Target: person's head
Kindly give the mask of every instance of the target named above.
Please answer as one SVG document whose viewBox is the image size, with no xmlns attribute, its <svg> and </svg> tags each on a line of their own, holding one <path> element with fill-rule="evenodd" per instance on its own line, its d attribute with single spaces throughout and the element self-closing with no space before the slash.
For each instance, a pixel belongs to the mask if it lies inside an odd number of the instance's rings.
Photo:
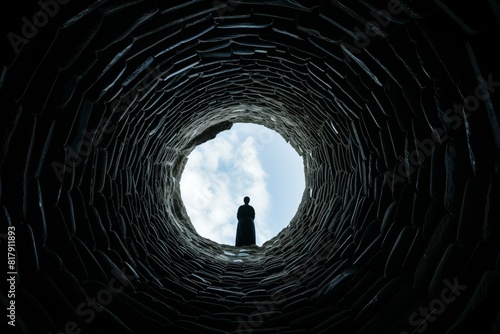
<svg viewBox="0 0 500 334">
<path fill-rule="evenodd" d="M 247 204 L 250 202 L 250 198 L 247 196 L 245 196 L 244 199 L 244 203 Z"/>
</svg>

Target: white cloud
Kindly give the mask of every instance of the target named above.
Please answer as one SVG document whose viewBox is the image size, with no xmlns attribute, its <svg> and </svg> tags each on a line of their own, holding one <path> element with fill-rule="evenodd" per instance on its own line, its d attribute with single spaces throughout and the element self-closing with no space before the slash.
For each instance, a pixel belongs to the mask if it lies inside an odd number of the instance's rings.
<svg viewBox="0 0 500 334">
<path fill-rule="evenodd" d="M 304 176 L 303 161 L 285 141 L 275 131 L 253 124 L 235 124 L 232 129 L 218 134 L 216 138 L 197 147 L 190 155 L 181 180 L 181 194 L 192 223 L 200 235 L 222 244 L 234 245 L 237 224 L 236 215 L 237 209 L 243 202 L 243 197 L 248 196 L 252 199 L 250 203 L 255 209 L 256 243 L 260 245 L 281 231 L 290 221 L 297 209 L 304 189 Z"/>
<path fill-rule="evenodd" d="M 266 221 L 270 204 L 270 196 L 266 184 L 266 174 L 259 159 L 259 154 L 254 137 L 248 135 L 241 138 L 234 131 L 220 133 L 216 138 L 197 147 L 190 155 L 181 179 L 181 192 L 185 207 L 196 230 L 201 235 L 219 243 L 234 245 L 237 224 L 236 213 L 238 208 L 242 203 L 243 197 L 248 195 L 251 199 L 251 205 L 256 209 L 256 241 L 259 246 L 271 237 Z"/>
</svg>

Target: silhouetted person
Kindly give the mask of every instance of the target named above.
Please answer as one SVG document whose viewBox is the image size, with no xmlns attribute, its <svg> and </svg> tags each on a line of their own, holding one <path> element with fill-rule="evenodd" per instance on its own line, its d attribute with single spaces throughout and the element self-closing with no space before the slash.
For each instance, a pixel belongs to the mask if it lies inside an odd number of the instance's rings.
<svg viewBox="0 0 500 334">
<path fill-rule="evenodd" d="M 244 205 L 240 206 L 237 212 L 238 226 L 237 224 L 236 239 L 235 246 L 243 246 L 254 245 L 256 244 L 255 229 L 254 220 L 255 216 L 255 212 L 253 207 L 249 205 L 250 198 L 247 195 L 244 199 Z"/>
</svg>

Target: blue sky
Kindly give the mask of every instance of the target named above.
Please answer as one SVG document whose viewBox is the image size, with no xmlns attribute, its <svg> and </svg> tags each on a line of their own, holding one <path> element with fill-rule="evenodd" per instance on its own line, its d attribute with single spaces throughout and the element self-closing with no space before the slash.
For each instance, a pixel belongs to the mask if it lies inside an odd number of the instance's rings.
<svg viewBox="0 0 500 334">
<path fill-rule="evenodd" d="M 303 160 L 291 146 L 276 132 L 260 125 L 245 123 L 236 123 L 230 130 L 221 132 L 213 139 L 196 147 L 189 156 L 180 183 L 181 195 L 192 224 L 200 235 L 222 244 L 234 245 L 237 222 L 236 213 L 239 206 L 243 204 L 243 196 L 249 196 L 256 213 L 256 242 L 259 246 L 276 235 L 288 224 L 295 214 L 300 203 L 305 186 Z"/>
</svg>

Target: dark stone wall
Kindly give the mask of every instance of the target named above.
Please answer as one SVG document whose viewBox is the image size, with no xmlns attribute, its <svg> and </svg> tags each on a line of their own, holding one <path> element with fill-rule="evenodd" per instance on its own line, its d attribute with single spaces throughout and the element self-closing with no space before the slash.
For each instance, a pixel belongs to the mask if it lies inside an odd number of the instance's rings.
<svg viewBox="0 0 500 334">
<path fill-rule="evenodd" d="M 0 83 L 0 197 L 3 245 L 7 244 L 9 231 L 15 233 L 16 266 L 15 297 L 16 330 L 25 333 L 500 333 L 499 151 L 500 133 L 498 114 L 500 94 L 499 3 L 494 0 L 466 3 L 447 1 L 270 1 L 99 1 L 92 4 L 79 1 L 51 0 L 28 4 L 18 3 L 2 14 L 4 29 Z M 179 180 L 189 152 L 237 122 L 262 124 L 280 133 L 303 156 L 306 184 L 301 205 L 288 227 L 261 247 L 238 248 L 214 243 L 199 236 L 191 225 L 180 196 Z M 13 300 L 7 287 L 0 295 L 5 307 Z"/>
</svg>

